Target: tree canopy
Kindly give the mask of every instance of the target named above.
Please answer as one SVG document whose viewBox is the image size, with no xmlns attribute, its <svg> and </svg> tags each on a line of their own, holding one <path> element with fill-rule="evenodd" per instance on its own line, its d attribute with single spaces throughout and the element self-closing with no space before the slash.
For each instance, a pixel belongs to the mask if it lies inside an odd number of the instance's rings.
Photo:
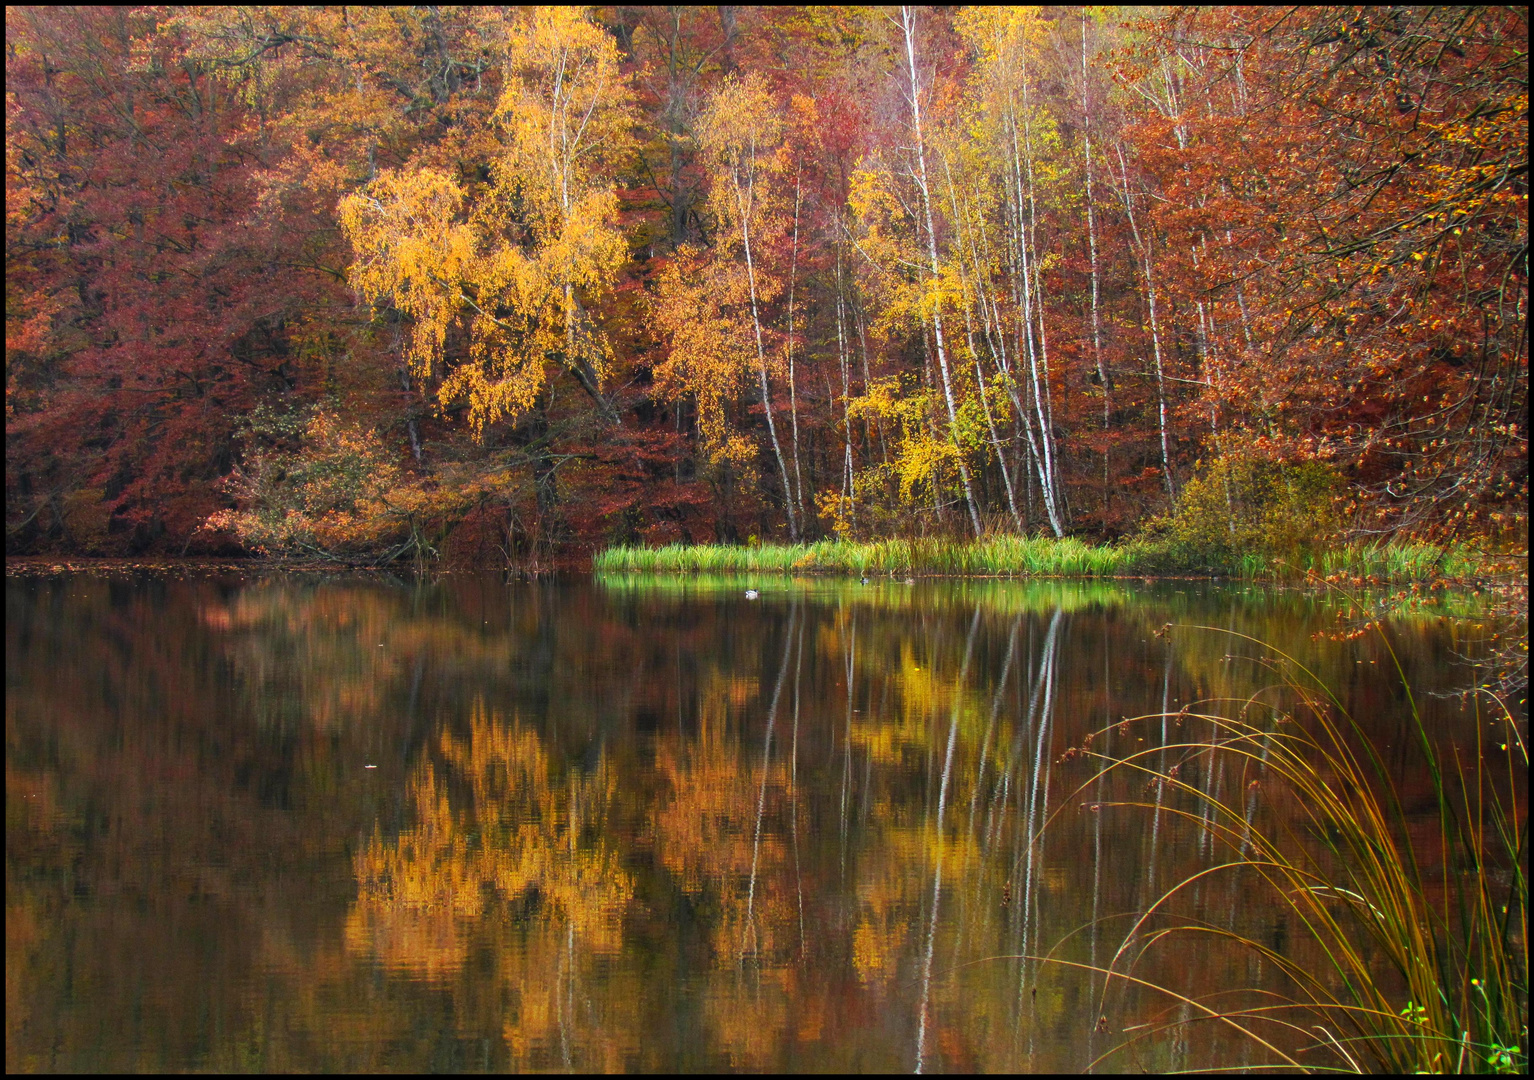
<svg viewBox="0 0 1534 1080">
<path fill-rule="evenodd" d="M 1254 472 L 1326 487 L 1339 533 L 1520 539 L 1527 531 L 1528 79 L 1526 13 L 1506 8 L 923 8 L 14 8 L 6 24 L 6 503 L 8 552 L 312 552 L 519 560 L 607 543 L 1043 531 L 1117 537 L 1168 511 L 1187 487 Z"/>
</svg>

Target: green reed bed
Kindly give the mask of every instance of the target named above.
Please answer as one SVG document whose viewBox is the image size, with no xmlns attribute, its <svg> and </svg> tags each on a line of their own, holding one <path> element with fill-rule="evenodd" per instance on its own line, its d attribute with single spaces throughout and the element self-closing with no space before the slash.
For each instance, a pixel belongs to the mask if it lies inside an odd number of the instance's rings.
<svg viewBox="0 0 1534 1080">
<path fill-rule="evenodd" d="M 833 540 L 787 545 L 740 546 L 718 545 L 669 545 L 661 548 L 615 547 L 597 554 L 593 567 L 600 573 L 834 573 L 864 575 L 1014 576 L 1035 575 L 1078 577 L 1110 576 L 1127 571 L 1126 549 L 1108 546 L 1093 546 L 1074 538 L 1056 539 L 1004 535 L 966 542 L 929 539 L 898 539 L 866 542 Z"/>
<path fill-rule="evenodd" d="M 600 573 L 821 573 L 862 575 L 1023 576 L 1093 577 L 1138 576 L 1165 573 L 1207 573 L 1249 580 L 1341 580 L 1381 583 L 1467 581 L 1489 572 L 1489 559 L 1463 545 L 1439 546 L 1421 543 L 1344 543 L 1287 553 L 1198 551 L 1142 540 L 1115 545 L 1092 545 L 1071 536 L 1061 539 L 1003 534 L 970 541 L 931 539 L 863 541 L 825 540 L 810 543 L 749 546 L 675 544 L 657 548 L 620 545 L 597 554 L 593 567 Z"/>
<path fill-rule="evenodd" d="M 1498 573 L 1496 559 L 1462 544 L 1442 546 L 1427 543 L 1397 541 L 1393 542 L 1346 542 L 1332 546 L 1298 550 L 1283 556 L 1248 553 L 1241 557 L 1242 576 L 1255 578 L 1267 576 L 1313 576 L 1328 580 L 1346 579 L 1383 582 L 1446 581 L 1463 582 Z"/>
<path fill-rule="evenodd" d="M 1432 779 L 1431 828 L 1410 828 L 1390 767 L 1330 691 L 1293 658 L 1267 647 L 1284 680 L 1267 701 L 1207 702 L 1169 717 L 1143 717 L 1114 726 L 1121 735 L 1143 726 L 1204 734 L 1122 756 L 1102 752 L 1110 730 L 1097 731 L 1069 755 L 1085 759 L 1087 778 L 1061 803 L 1062 813 L 1125 772 L 1139 797 L 1090 805 L 1091 812 L 1164 814 L 1210 834 L 1227 856 L 1166 890 L 1137 921 L 1105 968 L 1040 958 L 1106 976 L 1100 1007 L 1105 1018 L 1115 1011 L 1114 995 L 1132 986 L 1164 995 L 1168 1009 L 1150 1022 L 1121 1027 L 1128 1038 L 1103 1057 L 1135 1048 L 1141 1040 L 1184 1037 L 1189 1023 L 1223 1024 L 1248 1039 L 1266 1060 L 1246 1067 L 1338 1071 L 1525 1073 L 1527 1069 L 1527 743 L 1507 701 L 1479 692 L 1466 718 L 1469 745 L 1448 746 L 1429 735 L 1404 679 L 1403 731 L 1425 755 Z M 1221 943 L 1237 947 L 1286 976 L 1287 991 L 1155 985 L 1136 976 L 1137 959 L 1151 949 L 1183 950 Z M 1197 916 L 1200 891 L 1234 874 L 1246 896 L 1263 890 L 1286 908 L 1306 942 L 1274 949 L 1264 935 Z M 1200 783 L 1217 765 L 1238 782 L 1208 791 Z M 1187 627 L 1173 633 L 1228 633 L 1208 627 Z"/>
</svg>

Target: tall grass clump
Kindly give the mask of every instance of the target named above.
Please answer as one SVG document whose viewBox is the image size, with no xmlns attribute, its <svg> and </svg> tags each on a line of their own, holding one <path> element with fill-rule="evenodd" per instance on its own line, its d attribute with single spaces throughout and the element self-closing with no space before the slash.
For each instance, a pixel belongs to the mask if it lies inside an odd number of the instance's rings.
<svg viewBox="0 0 1534 1080">
<path fill-rule="evenodd" d="M 1326 579 L 1350 578 L 1396 582 L 1406 581 L 1469 580 L 1483 573 L 1484 558 L 1463 543 L 1453 543 L 1443 546 L 1420 542 L 1397 541 L 1393 542 L 1351 542 L 1329 546 L 1310 553 L 1298 566 Z"/>
<path fill-rule="evenodd" d="M 1106 969 L 1104 1016 L 1109 990 L 1139 985 L 1167 995 L 1172 1008 L 1130 1040 L 1168 1033 L 1191 1019 L 1227 1025 L 1269 1054 L 1268 1067 L 1355 1071 L 1524 1073 L 1527 1068 L 1527 745 L 1506 701 L 1477 696 L 1474 757 L 1433 740 L 1404 681 L 1407 734 L 1424 756 L 1433 788 L 1432 827 L 1409 829 L 1401 797 L 1379 752 L 1333 694 L 1293 658 L 1270 649 L 1290 691 L 1270 706 L 1268 722 L 1247 718 L 1262 710 L 1254 698 L 1228 708 L 1155 719 L 1213 734 L 1116 758 L 1091 751 L 1094 734 L 1078 752 L 1099 766 L 1077 795 L 1124 771 L 1145 784 L 1146 798 L 1100 805 L 1145 809 L 1168 813 L 1208 832 L 1227 849 L 1229 860 L 1199 871 L 1165 891 L 1136 922 Z M 1202 944 L 1236 945 L 1283 974 L 1287 990 L 1277 995 L 1255 987 L 1240 1001 L 1228 986 L 1205 990 L 1149 984 L 1133 973 L 1146 951 Z M 1273 900 L 1287 911 L 1305 939 L 1284 950 L 1234 928 L 1176 915 L 1182 900 L 1217 875 L 1239 875 L 1243 896 Z M 1218 762 L 1241 779 L 1222 796 L 1198 786 Z"/>
<path fill-rule="evenodd" d="M 1336 542 L 1329 545 L 1278 545 L 1258 543 L 1250 548 L 1231 547 L 1227 536 L 1207 543 L 1174 519 L 1156 524 L 1147 534 L 1123 545 L 1089 544 L 1077 538 L 1032 537 L 1004 534 L 972 540 L 908 539 L 861 541 L 830 539 L 809 543 L 750 546 L 675 544 L 657 548 L 619 546 L 597 553 L 593 568 L 599 573 L 746 573 L 886 575 L 1106 577 L 1124 575 L 1214 573 L 1252 581 L 1271 579 L 1344 581 L 1352 583 L 1466 582 L 1487 573 L 1482 556 L 1461 544 L 1444 547 L 1423 543 L 1387 542 Z"/>
<path fill-rule="evenodd" d="M 844 573 L 860 575 L 1024 576 L 1105 577 L 1127 570 L 1125 549 L 1104 545 L 1091 545 L 1071 536 L 1062 539 L 1000 535 L 969 541 L 937 539 L 894 539 L 873 541 L 825 540 L 812 543 L 751 546 L 707 545 L 670 545 L 662 548 L 614 547 L 597 554 L 593 568 L 600 573 Z"/>
</svg>

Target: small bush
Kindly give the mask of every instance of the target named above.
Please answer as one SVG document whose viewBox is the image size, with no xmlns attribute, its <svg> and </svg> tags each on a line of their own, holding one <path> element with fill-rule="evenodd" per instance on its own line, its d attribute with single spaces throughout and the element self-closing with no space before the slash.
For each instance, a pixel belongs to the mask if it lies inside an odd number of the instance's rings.
<svg viewBox="0 0 1534 1080">
<path fill-rule="evenodd" d="M 1172 513 L 1149 523 L 1134 552 L 1136 564 L 1170 570 L 1215 570 L 1250 576 L 1279 562 L 1307 562 L 1309 552 L 1337 537 L 1341 526 L 1335 509 L 1340 480 L 1333 469 L 1320 461 L 1291 464 L 1224 454 L 1199 472 L 1184 488 Z"/>
<path fill-rule="evenodd" d="M 66 531 L 66 536 L 78 550 L 90 554 L 104 553 L 109 545 L 108 538 L 113 510 L 102 488 L 87 488 L 72 492 L 63 498 L 60 514 Z"/>
<path fill-rule="evenodd" d="M 444 491 L 440 485 L 427 486 L 405 472 L 379 431 L 342 419 L 338 413 L 316 408 L 312 413 L 256 411 L 245 425 L 245 459 L 224 482 L 225 490 L 242 505 L 218 512 L 203 522 L 202 531 L 233 533 L 241 544 L 264 555 L 316 557 L 385 562 L 413 551 L 419 558 L 438 554 L 424 532 L 428 521 L 455 520 L 484 493 L 471 487 Z"/>
</svg>

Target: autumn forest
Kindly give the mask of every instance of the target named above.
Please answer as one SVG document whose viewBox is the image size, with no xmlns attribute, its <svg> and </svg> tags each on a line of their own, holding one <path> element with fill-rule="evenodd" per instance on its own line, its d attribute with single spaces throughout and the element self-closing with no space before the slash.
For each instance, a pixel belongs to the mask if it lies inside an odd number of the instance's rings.
<svg viewBox="0 0 1534 1080">
<path fill-rule="evenodd" d="M 1286 490 L 1305 530 L 1341 536 L 1526 543 L 1528 479 L 1528 26 L 1523 8 L 305 8 L 301 7 L 10 8 L 6 25 L 6 548 L 8 553 L 286 555 L 498 565 L 585 555 L 609 545 L 1021 534 L 1117 541 L 1173 514 L 1191 492 Z"/>
</svg>

